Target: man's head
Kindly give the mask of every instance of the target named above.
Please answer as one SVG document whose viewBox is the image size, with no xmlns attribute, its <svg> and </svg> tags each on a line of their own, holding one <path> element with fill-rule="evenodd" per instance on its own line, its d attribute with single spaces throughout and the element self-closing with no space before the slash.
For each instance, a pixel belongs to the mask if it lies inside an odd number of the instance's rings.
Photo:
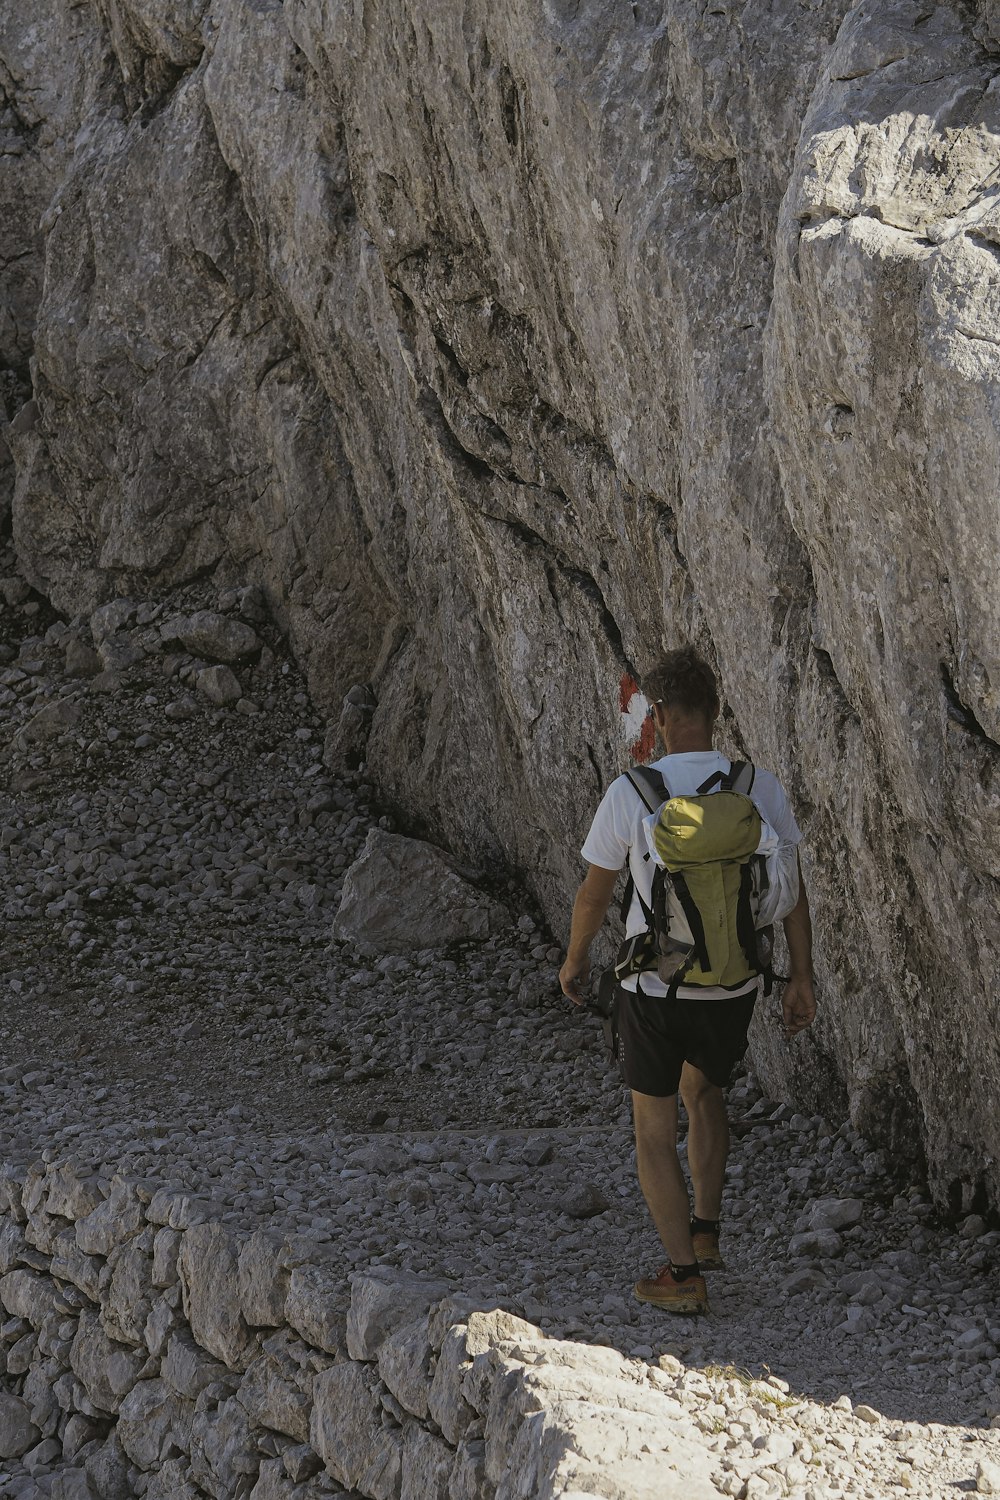
<svg viewBox="0 0 1000 1500">
<path fill-rule="evenodd" d="M 714 723 L 719 714 L 720 704 L 715 676 L 710 666 L 693 647 L 688 646 L 663 654 L 645 675 L 642 684 L 661 738 L 668 751 L 710 748 Z"/>
</svg>

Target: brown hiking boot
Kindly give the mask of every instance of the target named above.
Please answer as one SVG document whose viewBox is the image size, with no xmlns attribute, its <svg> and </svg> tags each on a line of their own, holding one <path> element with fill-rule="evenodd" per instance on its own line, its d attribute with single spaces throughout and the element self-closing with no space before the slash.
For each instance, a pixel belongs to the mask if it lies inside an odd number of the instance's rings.
<svg viewBox="0 0 1000 1500">
<path fill-rule="evenodd" d="M 719 1233 L 711 1231 L 697 1231 L 692 1233 L 692 1243 L 700 1271 L 725 1270 L 725 1263 L 720 1252 Z"/>
<path fill-rule="evenodd" d="M 640 1279 L 635 1285 L 634 1291 L 637 1298 L 671 1312 L 683 1314 L 696 1314 L 708 1311 L 707 1287 L 702 1274 L 693 1275 L 680 1282 L 674 1280 L 669 1263 L 659 1270 L 655 1277 Z"/>
</svg>

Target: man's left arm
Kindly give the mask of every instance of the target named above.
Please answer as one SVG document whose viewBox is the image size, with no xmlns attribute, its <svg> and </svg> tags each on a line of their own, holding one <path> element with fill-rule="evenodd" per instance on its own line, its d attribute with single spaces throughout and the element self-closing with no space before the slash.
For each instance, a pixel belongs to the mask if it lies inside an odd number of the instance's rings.
<svg viewBox="0 0 1000 1500">
<path fill-rule="evenodd" d="M 584 1004 L 584 998 L 580 987 L 587 982 L 590 972 L 589 949 L 602 925 L 612 898 L 619 871 L 590 864 L 585 878 L 578 890 L 574 903 L 569 944 L 566 958 L 558 975 L 562 992 L 576 1004 Z"/>
<path fill-rule="evenodd" d="M 805 885 L 799 862 L 799 894 L 795 905 L 782 921 L 790 959 L 790 972 L 782 998 L 782 1005 L 786 1035 L 791 1037 L 809 1026 L 815 1018 L 816 1003 L 813 985 L 811 919 Z"/>
</svg>

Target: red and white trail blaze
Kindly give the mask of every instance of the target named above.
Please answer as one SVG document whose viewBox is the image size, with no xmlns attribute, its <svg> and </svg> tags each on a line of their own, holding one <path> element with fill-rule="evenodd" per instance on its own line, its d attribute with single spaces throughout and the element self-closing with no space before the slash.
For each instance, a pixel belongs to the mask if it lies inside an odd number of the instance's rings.
<svg viewBox="0 0 1000 1500">
<path fill-rule="evenodd" d="M 655 730 L 651 720 L 647 718 L 648 702 L 632 675 L 626 672 L 622 676 L 620 684 L 620 708 L 622 731 L 632 762 L 644 763 L 651 759 L 655 750 Z"/>
</svg>

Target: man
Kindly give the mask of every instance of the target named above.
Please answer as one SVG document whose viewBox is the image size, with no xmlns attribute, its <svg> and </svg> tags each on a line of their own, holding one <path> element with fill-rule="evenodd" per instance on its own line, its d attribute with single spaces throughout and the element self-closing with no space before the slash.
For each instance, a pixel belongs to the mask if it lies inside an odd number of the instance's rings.
<svg viewBox="0 0 1000 1500">
<path fill-rule="evenodd" d="M 635 1284 L 638 1298 L 675 1312 L 699 1312 L 708 1306 L 703 1271 L 723 1268 L 719 1247 L 719 1223 L 729 1138 L 724 1089 L 747 1046 L 747 1029 L 763 980 L 755 976 L 731 990 L 680 983 L 673 994 L 654 968 L 624 979 L 617 991 L 618 1046 L 623 1077 L 631 1092 L 640 1186 L 669 1261 L 658 1273 Z M 647 931 L 654 870 L 643 822 L 649 811 L 627 775 L 621 775 L 604 795 L 581 853 L 590 866 L 575 901 L 567 956 L 559 974 L 562 991 L 578 1005 L 590 972 L 589 951 L 609 908 L 618 874 L 627 861 L 635 889 L 626 918 L 626 938 Z M 728 759 L 713 748 L 713 733 L 720 706 L 714 673 L 691 647 L 667 653 L 642 684 L 665 755 L 654 764 L 673 796 L 689 796 L 731 768 Z M 790 957 L 790 975 L 781 998 L 785 1031 L 790 1038 L 809 1025 L 815 1017 L 809 908 L 796 850 L 801 836 L 785 794 L 773 774 L 757 769 L 750 798 L 776 837 L 775 872 L 786 881 L 783 926 Z M 694 1217 L 677 1151 L 678 1089 L 688 1114 L 687 1158 L 694 1194 Z"/>
</svg>

